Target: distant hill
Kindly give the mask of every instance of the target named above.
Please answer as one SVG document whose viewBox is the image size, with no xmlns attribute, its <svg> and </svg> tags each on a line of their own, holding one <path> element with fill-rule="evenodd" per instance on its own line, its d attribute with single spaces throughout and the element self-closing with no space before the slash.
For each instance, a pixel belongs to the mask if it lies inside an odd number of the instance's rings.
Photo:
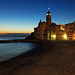
<svg viewBox="0 0 75 75">
<path fill-rule="evenodd" d="M 4 34 L 0 34 L 0 37 L 25 37 L 30 35 L 30 33 L 8 33 Z"/>
</svg>

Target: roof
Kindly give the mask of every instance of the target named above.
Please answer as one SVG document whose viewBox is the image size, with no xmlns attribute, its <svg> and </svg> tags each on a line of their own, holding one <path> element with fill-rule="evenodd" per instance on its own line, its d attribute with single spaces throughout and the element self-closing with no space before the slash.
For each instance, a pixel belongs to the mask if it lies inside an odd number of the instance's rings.
<svg viewBox="0 0 75 75">
<path fill-rule="evenodd" d="M 50 11 L 46 12 L 49 13 L 50 13 Z"/>
</svg>

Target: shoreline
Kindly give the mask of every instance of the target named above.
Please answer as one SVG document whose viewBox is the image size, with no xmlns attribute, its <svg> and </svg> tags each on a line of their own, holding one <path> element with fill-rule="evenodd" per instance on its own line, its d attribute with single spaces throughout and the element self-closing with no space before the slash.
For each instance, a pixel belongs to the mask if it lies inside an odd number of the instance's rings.
<svg viewBox="0 0 75 75">
<path fill-rule="evenodd" d="M 0 40 L 0 43 L 15 43 L 22 42 L 26 42 L 37 43 L 41 43 L 43 41 L 41 40 L 35 40 L 34 38 L 34 40 L 22 39 L 15 39 L 17 40 L 13 39 L 15 40 Z"/>
<path fill-rule="evenodd" d="M 0 62 L 0 66 L 2 63 L 6 63 L 14 60 L 18 58 L 20 58 L 24 56 L 24 57 L 28 57 L 28 55 L 31 56 L 32 54 L 30 53 L 35 52 L 37 51 L 34 51 L 38 49 L 36 48 L 40 48 L 42 44 L 40 43 L 39 42 L 40 45 L 32 49 L 30 49 L 30 50 L 25 52 L 21 54 L 11 58 L 7 60 L 3 61 Z M 32 42 L 31 41 L 31 43 L 32 43 Z"/>
<path fill-rule="evenodd" d="M 75 42 L 73 41 L 50 41 L 48 42 L 42 42 L 40 46 L 29 51 L 23 54 L 13 58 L 7 61 L 0 63 L 0 75 L 75 75 L 75 59 L 74 61 L 75 57 Z"/>
<path fill-rule="evenodd" d="M 0 43 L 14 43 L 23 42 L 27 42 L 36 43 L 49 42 L 55 41 L 58 42 L 58 41 L 60 42 L 63 41 L 61 42 L 66 41 L 68 41 L 66 42 L 71 41 L 75 41 L 75 40 L 42 40 L 32 39 L 28 40 L 30 39 L 16 39 L 12 40 L 0 40 Z"/>
</svg>

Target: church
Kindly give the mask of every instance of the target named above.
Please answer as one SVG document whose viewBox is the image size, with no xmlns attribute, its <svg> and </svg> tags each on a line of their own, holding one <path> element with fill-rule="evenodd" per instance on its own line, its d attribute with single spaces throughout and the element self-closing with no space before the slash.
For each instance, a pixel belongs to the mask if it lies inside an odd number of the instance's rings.
<svg viewBox="0 0 75 75">
<path fill-rule="evenodd" d="M 46 17 L 46 22 L 43 21 L 42 23 L 40 19 L 40 23 L 39 21 L 38 25 L 35 29 L 34 27 L 34 35 L 36 39 L 45 40 L 75 40 L 75 22 L 73 23 L 71 23 L 63 25 L 62 24 L 56 25 L 56 23 L 53 23 L 51 19 L 51 15 L 50 11 L 48 11 Z"/>
</svg>

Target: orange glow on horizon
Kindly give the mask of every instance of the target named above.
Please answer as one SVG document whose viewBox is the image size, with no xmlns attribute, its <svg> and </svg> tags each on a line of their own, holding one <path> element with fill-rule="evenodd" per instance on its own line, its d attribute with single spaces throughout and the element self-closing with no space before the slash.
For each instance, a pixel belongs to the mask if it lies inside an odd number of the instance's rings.
<svg viewBox="0 0 75 75">
<path fill-rule="evenodd" d="M 30 32 L 0 32 L 0 34 L 4 34 L 11 33 L 32 33 Z"/>
<path fill-rule="evenodd" d="M 7 28 L 2 29 L 4 28 L 0 29 L 0 34 L 13 33 L 30 33 L 34 31 L 35 30 L 29 29 L 19 29 L 13 28 L 15 29 L 11 28 L 13 29 L 10 28 L 6 29 Z"/>
<path fill-rule="evenodd" d="M 5 33 L 0 33 L 1 34 L 7 34 Z"/>
<path fill-rule="evenodd" d="M 34 31 L 35 30 L 27 29 L 20 29 L 22 30 L 16 29 L 12 29 L 8 28 L 10 29 L 0 29 L 0 34 L 13 33 L 30 33 Z"/>
</svg>

